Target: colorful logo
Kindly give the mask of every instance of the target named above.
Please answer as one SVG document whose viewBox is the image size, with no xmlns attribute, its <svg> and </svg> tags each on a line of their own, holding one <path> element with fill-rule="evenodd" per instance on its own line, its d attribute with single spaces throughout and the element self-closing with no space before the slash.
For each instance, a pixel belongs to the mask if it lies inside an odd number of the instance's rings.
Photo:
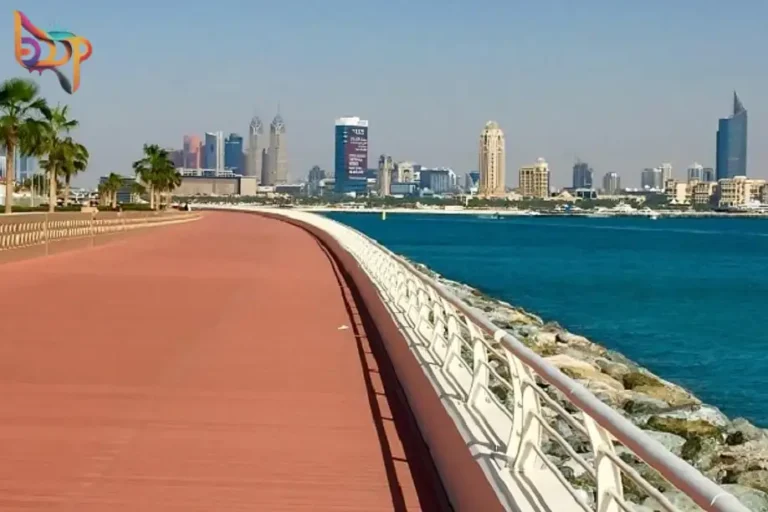
<svg viewBox="0 0 768 512">
<path fill-rule="evenodd" d="M 47 32 L 33 25 L 27 17 L 20 11 L 14 11 L 15 56 L 20 65 L 30 72 L 38 71 L 41 76 L 44 70 L 50 70 L 57 75 L 60 85 L 69 95 L 78 90 L 80 83 L 80 69 L 81 63 L 87 60 L 92 55 L 92 45 L 88 40 L 67 31 L 55 31 Z M 67 64 L 71 59 L 73 63 L 73 84 L 58 68 Z M 59 57 L 57 53 L 57 42 L 64 46 L 65 54 Z M 46 58 L 42 58 L 43 46 L 47 46 L 48 50 Z M 22 37 L 22 29 L 29 33 L 32 37 Z"/>
</svg>

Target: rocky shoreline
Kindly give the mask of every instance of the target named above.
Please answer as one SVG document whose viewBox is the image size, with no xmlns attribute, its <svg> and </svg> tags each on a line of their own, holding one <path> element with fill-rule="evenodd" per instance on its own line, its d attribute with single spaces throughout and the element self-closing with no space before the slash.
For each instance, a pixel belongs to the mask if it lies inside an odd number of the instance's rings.
<svg viewBox="0 0 768 512">
<path fill-rule="evenodd" d="M 735 496 L 751 511 L 768 512 L 768 430 L 756 427 L 744 418 L 728 419 L 718 408 L 704 403 L 684 388 L 664 380 L 621 355 L 583 337 L 569 332 L 555 322 L 546 322 L 536 315 L 489 296 L 470 286 L 444 278 L 424 265 L 412 262 L 417 269 L 442 284 L 469 305 L 481 311 L 497 326 L 508 331 L 530 348 L 586 387 L 600 399 Z M 616 446 L 619 455 L 665 495 L 680 511 L 702 510 L 624 447 Z M 593 499 L 594 483 L 585 477 L 584 471 L 559 445 L 548 441 L 545 451 L 571 482 L 585 490 L 587 499 Z M 632 501 L 637 511 L 648 512 L 661 509 L 641 490 L 625 479 L 625 496 Z M 589 453 L 586 439 L 575 433 L 564 420 L 553 419 L 553 426 L 582 456 Z M 570 412 L 579 412 L 554 389 L 542 382 L 541 387 Z M 503 401 L 505 393 L 497 393 Z"/>
</svg>

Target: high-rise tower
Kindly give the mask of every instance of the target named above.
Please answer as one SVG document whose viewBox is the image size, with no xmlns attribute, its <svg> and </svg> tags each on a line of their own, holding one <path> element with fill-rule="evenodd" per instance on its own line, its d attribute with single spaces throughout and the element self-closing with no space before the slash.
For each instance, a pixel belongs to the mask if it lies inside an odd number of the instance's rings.
<svg viewBox="0 0 768 512">
<path fill-rule="evenodd" d="M 195 135 L 188 135 L 183 137 L 183 167 L 194 169 L 202 168 L 202 144 L 200 138 Z"/>
<path fill-rule="evenodd" d="M 224 171 L 224 153 L 225 149 L 224 144 L 224 136 L 223 132 L 220 131 L 216 132 L 206 132 L 205 137 L 204 164 L 205 168 L 220 171 Z"/>
<path fill-rule="evenodd" d="M 719 120 L 716 143 L 716 174 L 718 180 L 747 175 L 747 112 L 734 90 L 733 101 L 733 114 L 727 118 Z"/>
<path fill-rule="evenodd" d="M 364 193 L 367 188 L 366 174 L 368 162 L 368 121 L 355 117 L 343 117 L 335 120 L 335 189 L 337 193 Z"/>
<path fill-rule="evenodd" d="M 285 142 L 285 124 L 279 112 L 270 124 L 269 147 L 263 154 L 262 173 L 262 177 L 261 181 L 262 185 L 273 186 L 277 184 L 283 184 L 287 182 L 287 156 Z"/>
<path fill-rule="evenodd" d="M 499 126 L 495 121 L 488 121 L 485 126 L 480 137 L 479 162 L 480 181 L 478 194 L 482 196 L 501 197 L 505 195 L 505 140 L 503 132 Z"/>
<path fill-rule="evenodd" d="M 246 168 L 246 175 L 262 179 L 264 154 L 268 146 L 268 138 L 265 136 L 263 124 L 259 117 L 255 116 L 251 121 L 249 128 L 248 147 L 248 154 Z"/>
</svg>

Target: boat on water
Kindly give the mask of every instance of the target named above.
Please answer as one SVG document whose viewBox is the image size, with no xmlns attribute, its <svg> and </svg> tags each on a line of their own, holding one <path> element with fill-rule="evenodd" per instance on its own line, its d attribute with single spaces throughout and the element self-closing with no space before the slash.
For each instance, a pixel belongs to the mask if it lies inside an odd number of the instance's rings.
<svg viewBox="0 0 768 512">
<path fill-rule="evenodd" d="M 595 212 L 597 213 L 590 213 L 586 215 L 586 217 L 591 218 L 607 218 L 611 216 L 607 213 L 599 212 Z"/>
<path fill-rule="evenodd" d="M 488 220 L 498 220 L 502 219 L 502 215 L 498 213 L 494 213 L 492 214 L 486 214 L 478 215 L 478 218 Z"/>
</svg>

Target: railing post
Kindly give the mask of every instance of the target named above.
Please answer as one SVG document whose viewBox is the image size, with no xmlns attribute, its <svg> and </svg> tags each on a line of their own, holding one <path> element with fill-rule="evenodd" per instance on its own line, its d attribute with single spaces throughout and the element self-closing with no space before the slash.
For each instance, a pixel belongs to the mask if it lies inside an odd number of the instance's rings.
<svg viewBox="0 0 768 512">
<path fill-rule="evenodd" d="M 89 225 L 89 229 L 91 241 L 91 247 L 95 246 L 95 219 L 96 213 L 92 212 L 90 218 Z"/>
<path fill-rule="evenodd" d="M 595 458 L 595 469 L 597 484 L 597 512 L 621 512 L 622 510 L 614 496 L 623 499 L 623 490 L 621 473 L 618 467 L 604 453 L 608 452 L 615 453 L 613 444 L 609 433 L 598 425 L 591 417 L 585 414 L 584 422 Z"/>
<path fill-rule="evenodd" d="M 538 456 L 533 447 L 541 448 L 542 436 L 542 428 L 539 422 L 541 417 L 541 408 L 538 395 L 535 390 L 536 382 L 532 372 L 522 361 L 507 352 L 514 395 L 513 416 L 513 425 L 507 450 L 507 455 L 514 460 L 513 468 L 517 472 L 524 473 L 528 470 L 534 469 Z"/>
<path fill-rule="evenodd" d="M 44 213 L 43 233 L 43 237 L 45 249 L 45 256 L 49 255 L 49 213 Z"/>
</svg>

